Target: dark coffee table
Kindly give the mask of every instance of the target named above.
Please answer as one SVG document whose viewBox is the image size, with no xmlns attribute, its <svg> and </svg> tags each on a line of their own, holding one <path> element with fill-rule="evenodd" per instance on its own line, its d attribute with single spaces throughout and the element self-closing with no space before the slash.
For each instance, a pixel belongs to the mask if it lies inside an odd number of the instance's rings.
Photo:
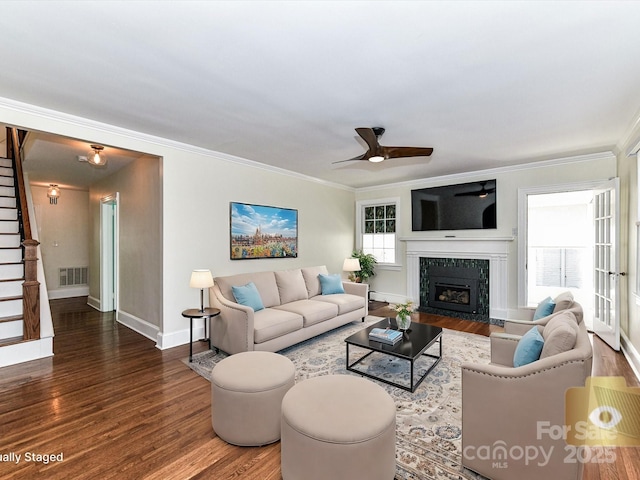
<svg viewBox="0 0 640 480">
<path fill-rule="evenodd" d="M 390 345 L 380 342 L 369 340 L 369 332 L 374 328 L 385 328 L 390 327 L 397 330 L 395 319 L 384 319 L 346 338 L 346 364 L 348 370 L 408 391 L 414 392 L 426 377 L 440 361 L 442 356 L 442 328 L 418 323 L 411 323 L 410 329 L 403 334 L 403 339 L 394 345 Z M 410 363 L 410 386 L 394 382 L 358 369 L 354 367 L 375 352 L 384 354 L 406 360 Z M 414 364 L 422 355 L 436 359 L 433 364 L 429 366 L 423 375 L 414 382 Z M 349 351 L 350 345 L 360 347 L 371 351 L 349 364 Z M 434 355 L 425 353 L 437 341 L 439 345 L 439 355 Z"/>
</svg>

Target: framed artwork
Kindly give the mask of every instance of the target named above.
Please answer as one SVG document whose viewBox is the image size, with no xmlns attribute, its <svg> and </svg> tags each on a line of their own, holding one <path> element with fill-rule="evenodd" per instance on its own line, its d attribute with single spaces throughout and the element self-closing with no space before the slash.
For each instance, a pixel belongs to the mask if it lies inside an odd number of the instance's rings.
<svg viewBox="0 0 640 480">
<path fill-rule="evenodd" d="M 298 254 L 298 212 L 294 209 L 234 202 L 230 202 L 230 260 L 260 259 L 267 258 L 296 258 Z"/>
</svg>

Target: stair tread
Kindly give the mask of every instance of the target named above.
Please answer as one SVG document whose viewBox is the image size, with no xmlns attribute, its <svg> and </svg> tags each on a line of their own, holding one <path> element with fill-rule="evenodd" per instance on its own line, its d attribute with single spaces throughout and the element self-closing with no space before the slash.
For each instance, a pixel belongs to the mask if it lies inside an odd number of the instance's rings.
<svg viewBox="0 0 640 480">
<path fill-rule="evenodd" d="M 0 346 L 4 347 L 5 346 L 22 343 L 24 342 L 31 341 L 33 340 L 24 340 L 23 337 L 11 337 L 13 338 L 9 338 L 1 340 L 0 341 Z"/>
<path fill-rule="evenodd" d="M 0 323 L 4 323 L 11 322 L 18 320 L 23 320 L 23 315 L 12 315 L 14 316 L 1 317 L 0 319 Z"/>
<path fill-rule="evenodd" d="M 22 278 L 14 278 L 4 279 L 0 279 L 0 282 L 7 282 L 20 281 L 24 281 L 24 277 L 20 277 Z"/>
<path fill-rule="evenodd" d="M 21 261 L 17 261 L 15 262 L 0 262 L 0 265 L 19 265 L 24 263 Z"/>
<path fill-rule="evenodd" d="M 24 297 L 20 296 L 10 296 L 6 297 L 0 297 L 0 302 L 5 301 L 9 301 L 20 300 Z"/>
</svg>

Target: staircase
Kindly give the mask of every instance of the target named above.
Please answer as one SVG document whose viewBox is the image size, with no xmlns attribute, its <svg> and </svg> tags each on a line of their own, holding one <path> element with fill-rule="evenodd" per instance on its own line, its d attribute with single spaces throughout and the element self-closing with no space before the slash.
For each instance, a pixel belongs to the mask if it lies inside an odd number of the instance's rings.
<svg viewBox="0 0 640 480">
<path fill-rule="evenodd" d="M 21 142 L 25 139 L 27 132 L 7 126 L 6 130 L 7 158 L 0 158 L 0 367 L 53 356 L 53 328 L 42 264 L 39 260 L 39 243 L 31 233 L 36 230 L 35 222 L 30 221 L 28 200 L 30 196 L 29 185 L 24 183 Z"/>
<path fill-rule="evenodd" d="M 10 159 L 0 158 L 0 346 L 21 342 L 23 338 L 23 308 L 22 285 L 24 281 L 24 273 L 23 252 L 21 247 L 16 200 L 16 193 L 12 163 Z"/>
</svg>

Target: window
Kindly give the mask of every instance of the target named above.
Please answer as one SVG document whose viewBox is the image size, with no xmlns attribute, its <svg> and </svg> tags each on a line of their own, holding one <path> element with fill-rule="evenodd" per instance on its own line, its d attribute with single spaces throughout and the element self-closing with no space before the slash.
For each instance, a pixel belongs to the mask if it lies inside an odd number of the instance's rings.
<svg viewBox="0 0 640 480">
<path fill-rule="evenodd" d="M 368 253 L 373 254 L 379 264 L 396 265 L 397 239 L 398 200 L 381 200 L 369 202 L 358 202 L 358 229 L 360 245 L 364 253 Z"/>
</svg>

